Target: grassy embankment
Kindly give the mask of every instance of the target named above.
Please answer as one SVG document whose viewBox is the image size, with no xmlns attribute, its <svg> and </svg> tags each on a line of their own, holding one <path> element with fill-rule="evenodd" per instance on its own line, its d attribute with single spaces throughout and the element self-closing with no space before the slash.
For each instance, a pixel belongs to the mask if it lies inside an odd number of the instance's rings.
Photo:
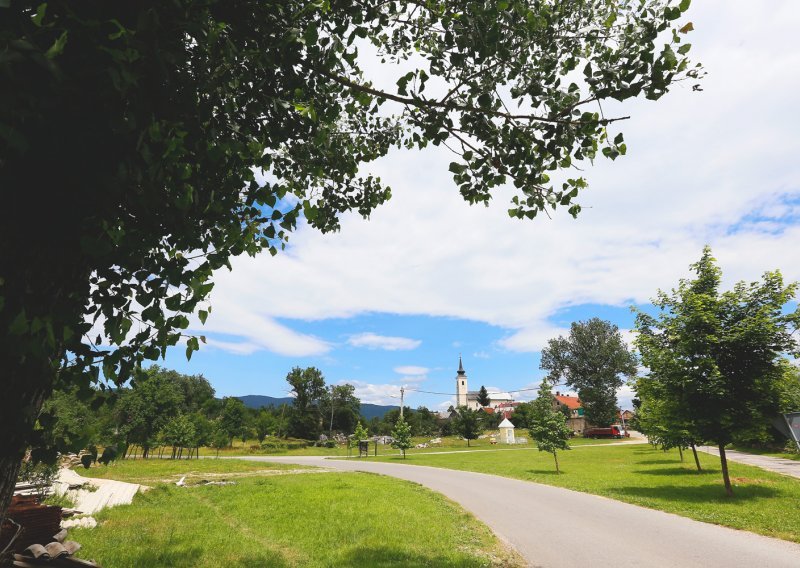
<svg viewBox="0 0 800 568">
<path fill-rule="evenodd" d="M 219 457 L 232 457 L 252 455 L 324 456 L 336 456 L 345 457 L 349 455 L 357 457 L 359 451 L 354 448 L 349 450 L 343 445 L 334 448 L 316 447 L 310 447 L 291 449 L 262 449 L 257 440 L 249 440 L 245 442 L 236 439 L 231 447 L 219 449 Z M 491 445 L 488 438 L 470 441 L 470 445 L 464 440 L 454 436 L 442 438 L 442 443 L 425 448 L 412 448 L 406 453 L 429 453 L 447 451 L 480 450 L 505 450 L 536 449 L 534 444 L 517 445 L 512 447 L 501 444 Z M 569 442 L 575 446 L 589 445 L 602 445 L 625 440 L 575 438 Z M 388 445 L 378 444 L 378 456 L 385 455 L 399 455 L 399 451 Z M 217 457 L 217 449 L 202 447 L 200 451 L 200 457 Z M 429 442 L 432 437 L 414 437 L 414 445 Z M 374 455 L 374 445 L 370 443 L 370 456 Z M 275 440 L 274 437 L 267 440 Z"/>
<path fill-rule="evenodd" d="M 362 567 L 385 566 L 522 566 L 522 559 L 505 548 L 487 528 L 454 503 L 418 485 L 389 478 L 361 473 L 313 473 L 269 475 L 269 471 L 287 473 L 292 466 L 228 460 L 125 460 L 106 468 L 76 469 L 82 474 L 138 482 L 172 478 L 196 472 L 194 479 L 233 479 L 236 485 L 179 487 L 163 483 L 136 497 L 132 505 L 114 507 L 97 514 L 99 528 L 70 530 L 70 537 L 84 545 L 79 555 L 99 561 L 105 568 L 151 566 L 189 567 L 244 566 L 343 566 Z"/>
<path fill-rule="evenodd" d="M 679 461 L 677 451 L 662 452 L 647 445 L 585 447 L 558 453 L 562 474 L 556 475 L 552 455 L 543 452 L 507 453 L 461 453 L 430 455 L 409 455 L 405 463 L 493 474 L 562 487 L 603 496 L 704 521 L 793 541 L 800 542 L 800 516 L 797 512 L 800 501 L 800 480 L 777 474 L 754 467 L 728 462 L 736 496 L 727 499 L 722 484 L 719 458 L 700 453 L 703 472 L 696 472 L 691 452 L 684 453 L 684 464 Z M 404 462 L 400 457 L 382 457 L 381 461 Z"/>
</svg>

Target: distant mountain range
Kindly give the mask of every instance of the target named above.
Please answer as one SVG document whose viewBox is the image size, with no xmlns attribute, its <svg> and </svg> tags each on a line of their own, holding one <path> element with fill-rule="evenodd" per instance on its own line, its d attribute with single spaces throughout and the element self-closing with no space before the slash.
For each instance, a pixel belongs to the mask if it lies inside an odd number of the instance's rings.
<svg viewBox="0 0 800 568">
<path fill-rule="evenodd" d="M 280 398 L 261 395 L 247 395 L 238 397 L 247 407 L 256 409 L 262 407 L 279 406 L 283 404 L 293 404 L 293 398 L 289 397 L 284 397 Z M 387 405 L 388 406 L 366 403 L 362 403 L 360 409 L 363 416 L 367 419 L 375 417 L 381 418 L 391 410 L 399 408 L 399 406 Z"/>
</svg>

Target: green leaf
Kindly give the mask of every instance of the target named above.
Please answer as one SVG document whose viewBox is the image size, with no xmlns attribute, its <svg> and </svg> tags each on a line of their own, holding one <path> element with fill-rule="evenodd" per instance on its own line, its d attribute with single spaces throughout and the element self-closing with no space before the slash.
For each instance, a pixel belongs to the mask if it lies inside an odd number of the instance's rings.
<svg viewBox="0 0 800 568">
<path fill-rule="evenodd" d="M 205 324 L 206 320 L 208 316 L 208 311 L 204 310 L 199 310 L 198 313 L 198 317 L 202 324 Z"/>
<path fill-rule="evenodd" d="M 684 44 L 677 50 L 678 54 L 682 55 L 686 55 L 690 50 L 691 48 L 691 44 Z"/>
<path fill-rule="evenodd" d="M 680 12 L 684 12 L 688 10 L 690 6 L 691 2 L 691 0 L 682 0 L 679 5 Z"/>
<path fill-rule="evenodd" d="M 44 56 L 48 59 L 52 59 L 56 57 L 62 53 L 67 41 L 68 32 L 65 30 L 47 51 Z"/>
<path fill-rule="evenodd" d="M 46 11 L 47 3 L 43 3 L 38 6 L 35 14 L 31 18 L 31 20 L 35 26 L 40 27 Z"/>
</svg>

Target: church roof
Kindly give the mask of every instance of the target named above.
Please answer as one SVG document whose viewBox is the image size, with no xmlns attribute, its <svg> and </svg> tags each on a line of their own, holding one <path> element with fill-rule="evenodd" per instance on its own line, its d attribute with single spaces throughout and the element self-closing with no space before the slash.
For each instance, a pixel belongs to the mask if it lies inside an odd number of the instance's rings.
<svg viewBox="0 0 800 568">
<path fill-rule="evenodd" d="M 457 373 L 460 376 L 462 376 L 466 374 L 464 368 L 463 369 L 462 359 L 460 355 L 459 357 L 459 367 Z"/>
<path fill-rule="evenodd" d="M 510 428 L 514 429 L 516 427 L 507 419 L 509 418 L 505 418 L 499 425 L 498 428 Z"/>
</svg>

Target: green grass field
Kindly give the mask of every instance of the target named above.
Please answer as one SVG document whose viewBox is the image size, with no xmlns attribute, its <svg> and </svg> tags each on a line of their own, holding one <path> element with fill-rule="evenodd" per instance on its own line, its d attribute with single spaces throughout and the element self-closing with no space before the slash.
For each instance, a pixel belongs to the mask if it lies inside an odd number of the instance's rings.
<svg viewBox="0 0 800 568">
<path fill-rule="evenodd" d="M 758 468 L 728 462 L 735 494 L 734 498 L 725 497 L 718 458 L 705 454 L 699 454 L 704 472 L 696 472 L 691 452 L 685 452 L 685 463 L 680 463 L 677 451 L 664 452 L 643 444 L 626 446 L 582 447 L 559 453 L 562 475 L 556 475 L 552 455 L 542 452 L 484 452 L 429 455 L 409 455 L 404 463 L 487 473 L 542 483 L 599 495 L 708 522 L 800 542 L 800 516 L 797 511 L 800 500 L 800 480 L 768 472 Z M 378 460 L 404 462 L 400 457 L 385 457 Z"/>
<path fill-rule="evenodd" d="M 155 459 L 131 459 L 112 461 L 107 467 L 97 463 L 87 470 L 80 466 L 75 468 L 76 472 L 85 477 L 101 478 L 149 485 L 153 485 L 178 481 L 183 475 L 187 476 L 187 481 L 207 477 L 211 479 L 228 473 L 231 478 L 247 474 L 251 475 L 279 473 L 285 470 L 298 469 L 297 465 L 258 462 L 224 459 L 217 460 L 211 459 L 175 460 Z"/>
<path fill-rule="evenodd" d="M 310 447 L 288 450 L 262 450 L 257 440 L 249 440 L 245 442 L 236 439 L 231 447 L 219 449 L 219 454 L 215 448 L 200 448 L 200 456 L 207 457 L 233 457 L 253 455 L 322 456 L 358 456 L 358 449 L 349 449 L 343 445 L 334 448 L 316 447 Z M 428 453 L 446 451 L 479 450 L 483 449 L 502 450 L 525 448 L 532 448 L 533 444 L 521 445 L 511 447 L 500 444 L 491 445 L 488 437 L 470 441 L 470 445 L 464 440 L 454 436 L 442 437 L 442 443 L 426 448 L 412 448 L 406 453 Z M 602 445 L 622 441 L 610 439 L 596 439 L 574 438 L 569 442 L 575 446 L 588 445 Z M 378 456 L 398 455 L 399 451 L 388 445 L 378 444 Z M 413 439 L 415 445 L 429 442 L 432 437 L 417 437 Z M 370 444 L 370 455 L 374 455 L 374 445 Z"/>
<path fill-rule="evenodd" d="M 95 515 L 101 526 L 94 529 L 71 529 L 69 538 L 82 543 L 81 558 L 97 560 L 104 568 L 153 566 L 186 567 L 249 566 L 290 567 L 326 567 L 523 566 L 521 558 L 504 547 L 487 528 L 453 502 L 418 485 L 385 477 L 362 473 L 317 473 L 232 477 L 236 485 L 180 487 L 163 483 L 136 497 L 132 505 L 114 507 Z M 205 474 L 254 472 L 253 468 L 268 469 L 274 465 L 233 460 L 202 460 L 194 461 L 138 460 L 120 462 L 104 470 L 104 477 L 135 481 L 186 474 L 201 463 Z M 101 468 L 88 470 L 99 474 Z"/>
</svg>

